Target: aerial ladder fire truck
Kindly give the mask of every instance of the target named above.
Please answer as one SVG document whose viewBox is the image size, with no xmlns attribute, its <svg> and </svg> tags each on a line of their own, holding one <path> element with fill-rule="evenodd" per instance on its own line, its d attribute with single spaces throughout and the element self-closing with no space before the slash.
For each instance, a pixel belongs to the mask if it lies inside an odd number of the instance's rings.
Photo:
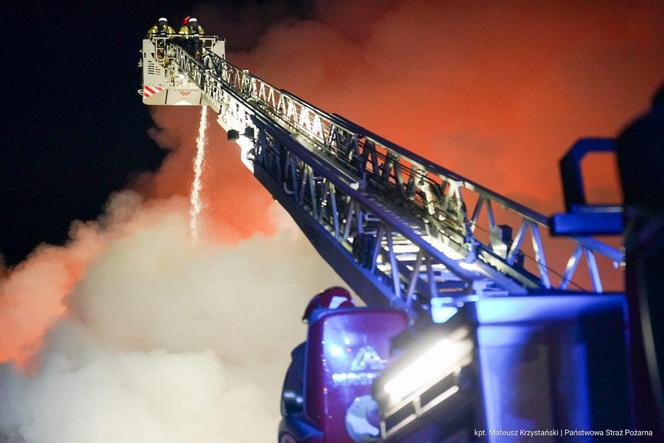
<svg viewBox="0 0 664 443">
<path fill-rule="evenodd" d="M 141 52 L 142 98 L 146 105 L 206 105 L 218 114 L 217 122 L 240 147 L 243 163 L 292 217 L 318 252 L 368 306 L 313 310 L 308 317 L 308 340 L 292 352 L 293 360 L 284 385 L 279 441 L 283 443 L 396 441 L 411 442 L 517 441 L 510 432 L 539 432 L 540 441 L 562 441 L 568 429 L 630 428 L 630 392 L 624 324 L 626 305 L 622 289 L 606 290 L 606 273 L 620 272 L 624 252 L 583 233 L 573 215 L 555 218 L 556 231 L 575 234 L 554 239 L 549 236 L 549 218 L 406 149 L 337 114 L 327 112 L 225 60 L 225 40 L 213 35 L 156 35 L 143 39 Z M 553 248 L 570 254 L 558 265 L 547 251 Z M 581 141 L 580 146 L 607 146 L 612 140 L 596 139 Z M 619 223 L 620 217 L 605 210 L 601 222 Z"/>
</svg>

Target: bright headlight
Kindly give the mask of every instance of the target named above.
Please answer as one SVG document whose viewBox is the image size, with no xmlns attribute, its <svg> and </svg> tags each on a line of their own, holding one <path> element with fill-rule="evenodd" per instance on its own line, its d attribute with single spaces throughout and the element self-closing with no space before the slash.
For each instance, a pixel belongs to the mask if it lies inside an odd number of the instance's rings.
<svg viewBox="0 0 664 443">
<path fill-rule="evenodd" d="M 458 369 L 472 350 L 472 342 L 468 339 L 457 341 L 446 338 L 439 341 L 429 348 L 404 369 L 386 382 L 383 389 L 389 395 L 393 402 L 399 401 L 422 386 L 426 386 L 440 378 L 440 376 Z"/>
</svg>

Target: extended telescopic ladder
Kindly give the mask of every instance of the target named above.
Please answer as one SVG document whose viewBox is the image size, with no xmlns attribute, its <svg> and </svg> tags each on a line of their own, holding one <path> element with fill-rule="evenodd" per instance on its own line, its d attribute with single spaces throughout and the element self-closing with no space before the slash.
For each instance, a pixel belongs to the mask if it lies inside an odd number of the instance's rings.
<svg viewBox="0 0 664 443">
<path fill-rule="evenodd" d="M 223 41 L 216 37 L 168 37 L 151 38 L 154 45 L 164 50 L 158 66 L 176 76 L 184 76 L 201 91 L 200 103 L 210 106 L 218 113 L 218 122 L 242 148 L 242 160 L 274 197 L 291 215 L 320 254 L 369 306 L 394 306 L 405 309 L 413 316 L 429 312 L 435 322 L 444 321 L 462 301 L 479 297 L 532 293 L 603 292 L 602 272 L 618 272 L 597 262 L 598 257 L 617 266 L 623 262 L 623 252 L 590 237 L 554 240 L 571 243 L 569 257 L 559 273 L 554 270 L 546 253 L 548 221 L 545 216 L 403 148 L 336 114 L 330 114 L 228 62 L 210 42 Z M 574 281 L 579 263 L 586 258 L 589 287 L 584 289 Z M 514 236 L 508 224 L 516 227 Z"/>
</svg>

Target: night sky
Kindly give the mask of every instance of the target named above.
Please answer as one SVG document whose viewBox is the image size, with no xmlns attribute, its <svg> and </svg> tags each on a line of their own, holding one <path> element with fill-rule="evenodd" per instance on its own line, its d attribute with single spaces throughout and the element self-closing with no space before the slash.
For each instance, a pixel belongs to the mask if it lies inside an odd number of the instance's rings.
<svg viewBox="0 0 664 443">
<path fill-rule="evenodd" d="M 2 69 L 6 105 L 0 154 L 0 201 L 2 205 L 0 248 L 8 264 L 16 263 L 40 242 L 60 243 L 65 239 L 69 225 L 75 219 L 94 219 L 111 192 L 122 188 L 129 181 L 132 171 L 156 168 L 163 154 L 145 134 L 151 120 L 137 93 L 140 79 L 136 66 L 141 35 L 152 14 L 138 10 L 128 2 L 117 2 L 92 9 L 45 1 L 24 4 L 9 25 L 19 25 L 10 32 L 16 36 L 14 44 L 6 45 L 5 64 L 10 59 L 13 69 Z"/>
<path fill-rule="evenodd" d="M 176 30 L 182 18 L 196 10 L 196 1 L 159 2 L 114 1 L 104 2 L 59 2 L 16 2 L 5 22 L 4 33 L 12 37 L 4 43 L 2 77 L 4 105 L 0 155 L 0 250 L 7 265 L 17 264 L 40 242 L 60 244 L 66 239 L 70 224 L 74 219 L 87 220 L 96 218 L 110 194 L 125 187 L 138 172 L 157 168 L 165 154 L 147 135 L 146 131 L 152 124 L 148 111 L 136 92 L 140 87 L 140 74 L 137 65 L 141 38 L 159 16 L 167 16 Z M 230 17 L 248 6 L 242 2 L 215 2 L 215 6 L 227 9 Z M 294 1 L 292 13 L 304 11 L 304 5 Z M 236 39 L 240 44 L 251 45 L 251 38 Z M 259 2 L 249 6 L 258 8 Z"/>
</svg>

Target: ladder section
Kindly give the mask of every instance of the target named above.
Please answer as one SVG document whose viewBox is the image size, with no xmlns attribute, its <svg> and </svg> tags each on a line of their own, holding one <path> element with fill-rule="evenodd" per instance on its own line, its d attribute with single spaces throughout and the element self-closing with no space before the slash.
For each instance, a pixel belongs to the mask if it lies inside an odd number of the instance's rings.
<svg viewBox="0 0 664 443">
<path fill-rule="evenodd" d="M 387 305 L 400 307 L 416 315 L 429 309 L 431 299 L 443 297 L 457 297 L 475 294 L 481 289 L 482 293 L 504 294 L 525 292 L 517 283 L 489 267 L 485 269 L 465 262 L 463 256 L 421 231 L 418 226 L 409 224 L 347 177 L 338 173 L 334 168 L 299 143 L 289 133 L 274 125 L 264 116 L 255 114 L 251 117 L 257 131 L 255 149 L 251 152 L 255 175 L 290 213 L 325 259 L 329 261 L 348 283 L 371 306 Z M 349 265 L 345 272 L 343 262 Z"/>
<path fill-rule="evenodd" d="M 623 263 L 623 252 L 591 238 L 576 238 L 565 270 L 558 273 L 559 281 L 553 282 L 551 276 L 556 274 L 549 265 L 542 236 L 547 226 L 547 217 L 400 147 L 338 115 L 329 114 L 237 67 L 203 47 L 198 56 L 173 40 L 167 48 L 179 69 L 201 88 L 209 105 L 219 112 L 219 122 L 227 129 L 235 129 L 241 146 L 245 145 L 256 176 L 280 184 L 278 200 L 288 199 L 329 235 L 337 248 L 350 254 L 359 273 L 375 276 L 387 287 L 380 291 L 391 302 L 410 306 L 416 300 L 448 295 L 519 294 L 533 291 L 570 289 L 581 257 L 586 257 L 593 292 L 604 291 L 596 256 L 603 256 L 616 263 Z M 506 222 L 517 227 L 513 238 L 507 231 Z M 533 252 L 528 254 L 524 245 L 529 243 Z"/>
</svg>

